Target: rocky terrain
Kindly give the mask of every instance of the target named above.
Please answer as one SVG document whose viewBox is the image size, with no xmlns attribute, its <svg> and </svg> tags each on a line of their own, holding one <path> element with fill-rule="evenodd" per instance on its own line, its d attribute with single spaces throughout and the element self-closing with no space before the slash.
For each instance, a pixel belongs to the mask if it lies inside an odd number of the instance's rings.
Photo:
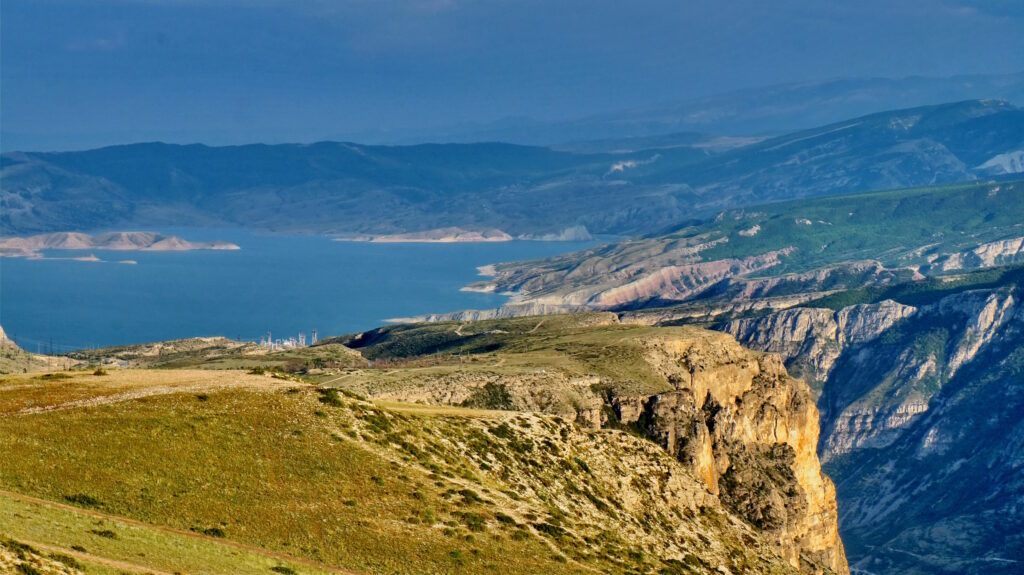
<svg viewBox="0 0 1024 575">
<path fill-rule="evenodd" d="M 29 545 L 13 540 L 0 541 L 0 572 L 7 573 L 29 573 L 45 575 L 77 575 L 83 573 L 81 564 L 72 556 L 58 553 L 47 554 Z"/>
<path fill-rule="evenodd" d="M 42 250 L 88 250 L 93 249 L 119 251 L 181 251 L 204 250 L 238 250 L 240 246 L 225 242 L 191 242 L 175 236 L 168 236 L 151 232 L 111 232 L 92 235 L 75 232 L 59 232 L 22 237 L 10 237 L 0 238 L 0 256 L 15 257 L 42 258 Z"/>
<path fill-rule="evenodd" d="M 876 304 L 862 304 L 847 307 L 837 311 L 820 308 L 794 307 L 765 316 L 732 320 L 718 328 L 732 335 L 749 347 L 778 354 L 783 357 L 790 372 L 804 379 L 820 393 L 838 358 L 852 346 L 865 343 L 879 336 L 899 321 L 916 312 L 916 308 L 900 304 L 891 300 L 885 300 Z"/>
<path fill-rule="evenodd" d="M 681 228 L 678 232 L 625 241 L 541 261 L 492 266 L 493 279 L 472 287 L 516 293 L 513 302 L 498 310 L 431 316 L 431 320 L 507 317 L 534 312 L 557 313 L 590 309 L 613 309 L 618 322 L 634 325 L 698 324 L 726 332 L 746 346 L 781 356 L 789 372 L 807 381 L 820 409 L 822 434 L 817 449 L 826 469 L 837 479 L 840 526 L 853 568 L 872 573 L 1014 573 L 1024 552 L 1020 533 L 1020 461 L 1012 447 L 1018 441 L 1020 362 L 1022 228 L 1024 200 L 1020 183 L 1003 182 L 855 195 L 723 212 L 715 222 Z M 673 398 L 644 407 L 630 406 L 627 420 L 662 409 L 677 410 Z M 670 432 L 639 417 L 637 421 L 662 439 L 672 437 Z"/>
<path fill-rule="evenodd" d="M 161 225 L 218 226 L 350 236 L 408 234 L 453 227 L 469 230 L 500 229 L 512 236 L 559 237 L 567 230 L 582 226 L 596 235 L 650 233 L 695 218 L 709 217 L 724 209 L 802 197 L 1014 177 L 1024 140 L 1024 112 L 1002 100 L 977 100 L 879 113 L 773 138 L 728 139 L 727 144 L 715 144 L 715 138 L 676 138 L 676 143 L 638 141 L 626 146 L 562 149 L 492 143 L 398 146 L 374 146 L 337 142 L 219 147 L 149 143 L 61 153 L 14 152 L 4 154 L 0 166 L 0 233 L 7 235 Z"/>
</svg>

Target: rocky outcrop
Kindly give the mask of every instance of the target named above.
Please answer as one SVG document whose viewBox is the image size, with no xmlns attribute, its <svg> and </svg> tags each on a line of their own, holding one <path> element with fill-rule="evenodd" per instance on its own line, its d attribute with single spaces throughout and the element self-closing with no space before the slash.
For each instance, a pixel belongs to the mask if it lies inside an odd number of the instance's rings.
<svg viewBox="0 0 1024 575">
<path fill-rule="evenodd" d="M 982 348 L 993 340 L 1006 322 L 1010 321 L 1022 311 L 1017 308 L 1018 302 L 1012 294 L 1003 292 L 988 293 L 977 293 L 965 298 L 950 298 L 942 300 L 937 308 L 938 313 L 965 313 L 967 320 L 958 341 L 952 349 L 947 364 L 947 376 L 952 377 L 960 367 L 974 358 Z"/>
<path fill-rule="evenodd" d="M 729 338 L 716 339 L 709 345 L 696 345 L 691 340 L 667 338 L 650 340 L 648 359 L 676 387 L 673 391 L 647 396 L 610 398 L 619 424 L 632 426 L 662 445 L 692 469 L 694 474 L 732 510 L 769 534 L 778 545 L 780 553 L 795 566 L 805 561 L 823 568 L 845 572 L 845 556 L 838 532 L 834 486 L 822 472 L 816 452 L 819 432 L 818 415 L 811 392 L 803 382 L 789 377 L 779 356 L 749 353 Z"/>
<path fill-rule="evenodd" d="M 816 389 L 826 394 L 822 399 L 824 437 L 820 449 L 824 462 L 858 448 L 880 448 L 892 444 L 914 419 L 928 411 L 930 397 L 965 364 L 973 359 L 1015 315 L 1017 302 L 1009 292 L 987 290 L 968 292 L 944 298 L 920 309 L 888 300 L 877 303 L 850 306 L 837 311 L 797 307 L 758 317 L 733 320 L 718 327 L 751 348 L 780 354 L 793 374 L 804 378 Z M 890 343 L 872 344 L 881 334 L 890 333 Z"/>
<path fill-rule="evenodd" d="M 805 378 L 812 387 L 820 392 L 837 359 L 850 346 L 870 341 L 901 320 L 913 314 L 917 309 L 889 300 L 873 304 L 854 305 L 835 311 L 828 309 L 799 307 L 780 311 L 766 316 L 729 321 L 717 328 L 735 337 L 743 345 L 759 350 L 782 355 L 788 369 L 796 376 Z"/>
<path fill-rule="evenodd" d="M 885 341 L 873 342 L 869 340 L 851 348 L 837 362 L 826 383 L 822 403 L 825 433 L 821 447 L 822 459 L 827 461 L 856 449 L 888 447 L 910 428 L 910 424 L 928 411 L 935 394 L 967 364 L 974 360 L 982 350 L 996 340 L 1009 323 L 1022 316 L 1018 300 L 1011 292 L 1002 290 L 975 290 L 945 297 L 933 304 L 921 307 L 903 323 L 887 328 Z"/>
<path fill-rule="evenodd" d="M 792 252 L 792 248 L 786 248 L 743 259 L 728 259 L 697 263 L 680 266 L 667 266 L 630 282 L 607 289 L 589 297 L 587 301 L 577 301 L 577 294 L 569 294 L 566 298 L 567 303 L 588 304 L 597 308 L 612 308 L 617 306 L 650 300 L 671 301 L 682 301 L 707 289 L 710 285 L 727 278 L 769 268 L 778 265 L 780 258 Z"/>
<path fill-rule="evenodd" d="M 938 258 L 932 263 L 944 271 L 985 268 L 1016 263 L 1024 261 L 1024 236 L 982 244 L 978 247 Z"/>
</svg>

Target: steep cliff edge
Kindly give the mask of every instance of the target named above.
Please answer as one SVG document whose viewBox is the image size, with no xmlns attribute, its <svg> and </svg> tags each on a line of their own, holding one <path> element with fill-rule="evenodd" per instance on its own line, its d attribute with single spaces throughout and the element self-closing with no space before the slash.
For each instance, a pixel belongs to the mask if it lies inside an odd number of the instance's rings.
<svg viewBox="0 0 1024 575">
<path fill-rule="evenodd" d="M 457 324 L 428 324 L 382 328 L 346 341 L 374 361 L 416 361 L 427 353 L 457 358 L 458 363 L 414 370 L 366 370 L 346 376 L 336 383 L 352 391 L 384 399 L 536 411 L 574 417 L 582 427 L 626 429 L 656 442 L 677 459 L 728 509 L 764 534 L 788 563 L 808 572 L 846 572 L 846 558 L 838 532 L 834 485 L 822 472 L 816 451 L 820 429 L 813 395 L 805 382 L 789 377 L 779 356 L 748 351 L 728 335 L 695 328 L 659 328 L 621 325 L 613 314 L 514 319 Z"/>
</svg>

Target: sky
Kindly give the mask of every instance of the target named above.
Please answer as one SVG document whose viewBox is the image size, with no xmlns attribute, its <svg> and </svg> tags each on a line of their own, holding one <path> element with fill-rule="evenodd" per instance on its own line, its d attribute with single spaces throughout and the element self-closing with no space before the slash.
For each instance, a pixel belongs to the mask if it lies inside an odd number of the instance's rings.
<svg viewBox="0 0 1024 575">
<path fill-rule="evenodd" d="M 300 142 L 334 139 L 385 141 L 412 133 L 516 117 L 553 121 L 694 98 L 751 87 L 842 77 L 890 77 L 1012 73 L 1024 70 L 1024 1 L 1004 0 L 408 0 L 4 0 L 0 5 L 0 144 L 3 149 L 61 150 L 140 141 L 201 142 L 210 144 Z"/>
</svg>

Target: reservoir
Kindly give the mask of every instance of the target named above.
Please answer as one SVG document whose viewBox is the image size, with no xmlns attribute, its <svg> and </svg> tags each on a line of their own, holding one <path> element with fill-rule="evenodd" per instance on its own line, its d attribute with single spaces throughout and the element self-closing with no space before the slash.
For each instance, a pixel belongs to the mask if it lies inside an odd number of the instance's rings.
<svg viewBox="0 0 1024 575">
<path fill-rule="evenodd" d="M 486 264 L 551 256 L 581 249 L 595 242 L 395 243 L 342 242 L 323 237 L 264 234 L 237 230 L 171 229 L 159 231 L 193 241 L 227 241 L 241 246 L 239 251 L 148 252 L 144 251 L 47 251 L 46 258 L 72 258 L 94 254 L 100 261 L 0 258 L 0 326 L 26 351 L 53 352 L 200 336 L 219 336 L 254 341 L 271 331 L 275 340 L 317 330 L 320 338 L 374 328 L 390 318 L 430 313 L 497 307 L 508 299 L 502 295 L 459 291 L 465 285 L 481 278 L 475 268 Z M 124 260 L 137 262 L 130 265 L 116 262 Z"/>
</svg>

